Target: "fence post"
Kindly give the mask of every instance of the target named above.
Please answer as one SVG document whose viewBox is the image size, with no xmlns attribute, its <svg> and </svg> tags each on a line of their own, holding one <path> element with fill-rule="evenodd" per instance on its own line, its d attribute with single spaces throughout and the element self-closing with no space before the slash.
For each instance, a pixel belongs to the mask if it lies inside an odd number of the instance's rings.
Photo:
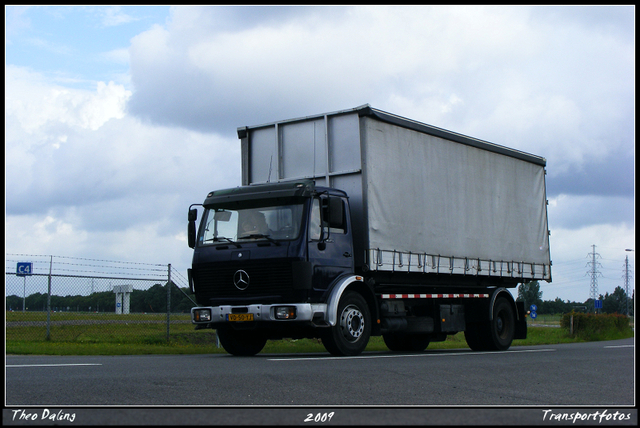
<svg viewBox="0 0 640 428">
<path fill-rule="evenodd" d="M 166 337 L 168 343 L 170 336 L 170 314 L 171 308 L 170 310 L 171 300 L 171 264 L 168 264 L 168 272 L 167 293 L 167 333 Z"/>
<path fill-rule="evenodd" d="M 50 307 L 51 299 L 51 291 L 52 269 L 52 257 L 54 256 L 50 256 L 50 269 L 48 277 L 48 283 L 47 306 L 47 324 L 46 341 L 50 340 L 51 315 L 51 305 Z"/>
<path fill-rule="evenodd" d="M 24 276 L 23 279 L 23 301 L 22 312 L 25 312 L 26 300 L 26 276 Z"/>
<path fill-rule="evenodd" d="M 573 314 L 571 314 L 570 321 L 570 335 L 573 336 Z"/>
</svg>

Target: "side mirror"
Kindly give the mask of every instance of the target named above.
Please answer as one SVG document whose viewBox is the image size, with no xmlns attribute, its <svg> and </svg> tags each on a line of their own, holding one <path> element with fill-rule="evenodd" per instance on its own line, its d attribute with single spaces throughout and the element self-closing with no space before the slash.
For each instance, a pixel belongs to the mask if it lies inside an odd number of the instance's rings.
<svg viewBox="0 0 640 428">
<path fill-rule="evenodd" d="M 197 218 L 197 209 L 189 209 L 188 216 L 188 221 L 195 221 Z"/>
<path fill-rule="evenodd" d="M 188 244 L 190 248 L 195 248 L 196 238 L 196 227 L 195 222 L 197 218 L 197 209 L 190 209 L 188 213 L 188 229 L 187 233 L 188 235 Z"/>
</svg>

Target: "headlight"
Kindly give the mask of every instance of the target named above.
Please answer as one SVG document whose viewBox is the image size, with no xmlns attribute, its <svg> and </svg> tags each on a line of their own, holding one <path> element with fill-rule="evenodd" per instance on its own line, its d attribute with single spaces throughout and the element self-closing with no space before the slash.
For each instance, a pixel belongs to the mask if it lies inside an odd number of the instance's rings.
<svg viewBox="0 0 640 428">
<path fill-rule="evenodd" d="M 199 322 L 206 322 L 211 321 L 211 311 L 208 309 L 198 309 L 193 312 L 194 320 L 194 321 Z"/>
<path fill-rule="evenodd" d="M 278 319 L 295 319 L 296 317 L 296 308 L 294 307 L 288 306 L 285 306 L 281 307 L 276 307 L 275 310 L 275 318 Z"/>
</svg>

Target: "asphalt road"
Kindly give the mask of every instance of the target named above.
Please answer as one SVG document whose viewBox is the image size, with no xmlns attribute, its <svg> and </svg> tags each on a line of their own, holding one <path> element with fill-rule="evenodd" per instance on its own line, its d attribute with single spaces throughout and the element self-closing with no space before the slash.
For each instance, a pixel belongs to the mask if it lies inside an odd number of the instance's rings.
<svg viewBox="0 0 640 428">
<path fill-rule="evenodd" d="M 143 406 L 160 409 L 170 406 L 204 406 L 208 409 L 227 409 L 234 419 L 240 415 L 233 409 L 242 408 L 245 416 L 257 409 L 262 419 L 275 406 L 295 410 L 326 420 L 312 423 L 332 423 L 334 417 L 345 422 L 345 407 L 365 412 L 363 416 L 375 417 L 375 411 L 398 407 L 420 412 L 453 406 L 486 408 L 494 417 L 502 408 L 535 408 L 538 416 L 541 408 L 551 409 L 568 406 L 619 409 L 635 405 L 634 338 L 616 341 L 525 347 L 512 347 L 509 351 L 494 353 L 465 350 L 437 350 L 411 354 L 386 353 L 366 353 L 357 357 L 332 357 L 328 354 L 266 354 L 245 358 L 217 354 L 199 355 L 91 356 L 6 356 L 6 407 L 3 420 L 9 415 L 19 419 L 20 415 L 6 412 L 28 406 L 47 406 L 60 410 L 66 407 Z M 376 424 L 384 419 L 376 418 L 367 424 Z M 329 412 L 337 413 L 329 420 Z"/>
</svg>

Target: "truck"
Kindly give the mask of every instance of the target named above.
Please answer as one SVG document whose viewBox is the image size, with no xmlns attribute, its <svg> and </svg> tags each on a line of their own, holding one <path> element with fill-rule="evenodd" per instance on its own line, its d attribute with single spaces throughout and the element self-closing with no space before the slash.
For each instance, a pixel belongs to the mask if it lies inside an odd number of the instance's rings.
<svg viewBox="0 0 640 428">
<path fill-rule="evenodd" d="M 319 338 L 328 352 L 337 356 L 355 356 L 363 352 L 372 336 L 380 336 L 391 352 L 423 352 L 430 344 L 462 331 L 471 350 L 500 352 L 509 348 L 513 340 L 527 338 L 525 303 L 515 300 L 509 290 L 531 281 L 552 281 L 546 194 L 546 162 L 544 158 L 385 112 L 366 104 L 355 108 L 236 129 L 241 147 L 241 186 L 209 192 L 203 203 L 188 207 L 188 242 L 193 251 L 192 266 L 187 270 L 189 286 L 199 305 L 190 310 L 195 329 L 214 328 L 221 346 L 235 356 L 253 356 L 261 351 L 268 340 Z"/>
</svg>

